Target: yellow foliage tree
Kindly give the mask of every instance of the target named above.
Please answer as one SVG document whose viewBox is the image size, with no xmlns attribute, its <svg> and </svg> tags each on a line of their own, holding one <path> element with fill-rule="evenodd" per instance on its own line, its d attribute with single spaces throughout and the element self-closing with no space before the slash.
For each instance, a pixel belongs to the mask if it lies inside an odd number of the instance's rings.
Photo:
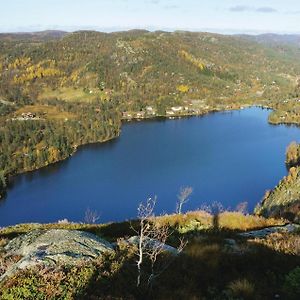
<svg viewBox="0 0 300 300">
<path fill-rule="evenodd" d="M 182 93 L 187 93 L 189 90 L 189 86 L 187 85 L 179 85 L 178 87 L 177 85 L 177 90 Z"/>
<path fill-rule="evenodd" d="M 57 148 L 53 147 L 49 147 L 48 151 L 49 155 L 48 158 L 48 162 L 51 163 L 55 162 L 59 160 L 59 156 L 60 152 Z"/>
<path fill-rule="evenodd" d="M 203 70 L 206 68 L 206 64 L 200 59 L 196 58 L 196 57 L 189 53 L 184 50 L 181 50 L 179 53 L 182 57 L 191 63 L 202 71 Z"/>
<path fill-rule="evenodd" d="M 299 162 L 300 158 L 300 147 L 296 142 L 292 142 L 288 147 L 286 153 L 286 163 L 290 165 L 297 164 Z"/>
</svg>

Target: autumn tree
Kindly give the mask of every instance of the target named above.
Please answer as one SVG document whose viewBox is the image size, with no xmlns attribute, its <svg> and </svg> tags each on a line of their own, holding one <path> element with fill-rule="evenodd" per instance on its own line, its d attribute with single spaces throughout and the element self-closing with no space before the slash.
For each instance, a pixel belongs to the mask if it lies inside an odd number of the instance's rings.
<svg viewBox="0 0 300 300">
<path fill-rule="evenodd" d="M 288 147 L 286 153 L 286 164 L 289 166 L 294 166 L 298 164 L 300 160 L 300 146 L 296 142 L 292 142 Z"/>
<path fill-rule="evenodd" d="M 6 179 L 4 175 L 4 172 L 2 171 L 0 171 L 0 197 L 1 199 L 1 195 L 4 194 L 4 191 L 6 187 Z"/>
</svg>

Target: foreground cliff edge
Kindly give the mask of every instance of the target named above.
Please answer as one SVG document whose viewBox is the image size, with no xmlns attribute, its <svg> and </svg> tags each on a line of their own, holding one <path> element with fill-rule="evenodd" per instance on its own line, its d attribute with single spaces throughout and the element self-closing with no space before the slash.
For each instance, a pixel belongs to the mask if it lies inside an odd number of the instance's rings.
<svg viewBox="0 0 300 300">
<path fill-rule="evenodd" d="M 100 224 L 77 224 L 68 222 L 52 224 L 22 224 L 1 229 L 0 234 L 0 274 L 1 278 L 0 299 L 138 299 L 142 298 L 157 299 L 175 298 L 236 299 L 271 299 L 276 296 L 285 299 L 298 299 L 300 271 L 298 267 L 300 263 L 300 226 L 290 224 L 286 221 L 249 215 L 238 212 L 224 212 L 212 215 L 204 211 L 195 211 L 184 214 L 167 215 L 149 219 L 149 224 L 162 228 L 168 228 L 168 237 L 153 265 L 151 257 L 145 256 L 141 269 L 141 284 L 137 286 L 137 240 L 132 238 L 140 233 L 140 220 L 120 223 Z M 177 254 L 176 250 L 181 240 L 185 241 L 184 249 Z M 149 274 L 156 274 L 152 278 Z"/>
</svg>

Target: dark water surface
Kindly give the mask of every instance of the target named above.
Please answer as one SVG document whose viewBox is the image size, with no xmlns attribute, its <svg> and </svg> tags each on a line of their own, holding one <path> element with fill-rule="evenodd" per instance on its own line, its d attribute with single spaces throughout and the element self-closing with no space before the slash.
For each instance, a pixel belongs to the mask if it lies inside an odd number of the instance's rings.
<svg viewBox="0 0 300 300">
<path fill-rule="evenodd" d="M 88 207 L 99 212 L 101 222 L 123 220 L 135 217 L 138 203 L 151 196 L 158 195 L 157 213 L 174 212 L 176 204 L 176 196 L 180 187 L 188 185 L 194 187 L 194 192 L 184 210 L 198 209 L 204 203 L 219 201 L 226 207 L 235 207 L 239 202 L 248 201 L 250 212 L 268 189 L 273 188 L 286 173 L 284 162 L 286 146 L 293 140 L 300 141 L 300 129 L 293 127 L 268 125 L 267 118 L 269 111 L 255 108 L 239 111 L 213 114 L 200 118 L 190 118 L 174 120 L 152 121 L 129 123 L 123 125 L 121 137 L 111 142 L 82 147 L 71 159 L 37 171 L 16 177 L 5 200 L 0 201 L 0 226 L 24 222 L 52 222 L 66 218 L 71 221 L 83 221 L 85 212 Z"/>
</svg>

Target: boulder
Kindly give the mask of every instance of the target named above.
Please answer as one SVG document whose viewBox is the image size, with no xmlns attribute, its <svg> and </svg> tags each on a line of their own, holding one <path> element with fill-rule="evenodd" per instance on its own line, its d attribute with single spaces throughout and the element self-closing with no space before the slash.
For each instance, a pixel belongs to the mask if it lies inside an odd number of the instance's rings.
<svg viewBox="0 0 300 300">
<path fill-rule="evenodd" d="M 16 238 L 9 242 L 5 247 L 6 255 L 20 255 L 22 258 L 5 273 L 4 275 L 0 277 L 0 282 L 7 277 L 13 275 L 16 271 L 37 265 L 55 266 L 60 264 L 73 266 L 80 262 L 97 258 L 105 252 L 110 252 L 114 251 L 113 246 L 108 242 L 90 233 L 73 230 L 51 229 L 53 230 L 35 230 Z"/>
<path fill-rule="evenodd" d="M 163 251 L 167 252 L 174 255 L 178 255 L 180 252 L 179 250 L 173 247 L 163 243 L 157 240 L 149 238 L 145 238 L 144 242 L 145 246 L 149 248 L 149 249 L 154 248 L 159 248 Z M 140 240 L 139 236 L 133 236 L 128 239 L 127 238 L 127 243 L 131 245 L 136 245 L 136 247 L 139 243 L 139 239 Z"/>
<path fill-rule="evenodd" d="M 277 226 L 273 227 L 265 228 L 258 230 L 250 231 L 238 234 L 240 235 L 240 236 L 248 238 L 265 238 L 269 235 L 273 233 L 290 233 L 295 232 L 295 231 L 300 229 L 300 226 L 296 224 L 286 224 L 288 225 L 281 226 Z"/>
</svg>

